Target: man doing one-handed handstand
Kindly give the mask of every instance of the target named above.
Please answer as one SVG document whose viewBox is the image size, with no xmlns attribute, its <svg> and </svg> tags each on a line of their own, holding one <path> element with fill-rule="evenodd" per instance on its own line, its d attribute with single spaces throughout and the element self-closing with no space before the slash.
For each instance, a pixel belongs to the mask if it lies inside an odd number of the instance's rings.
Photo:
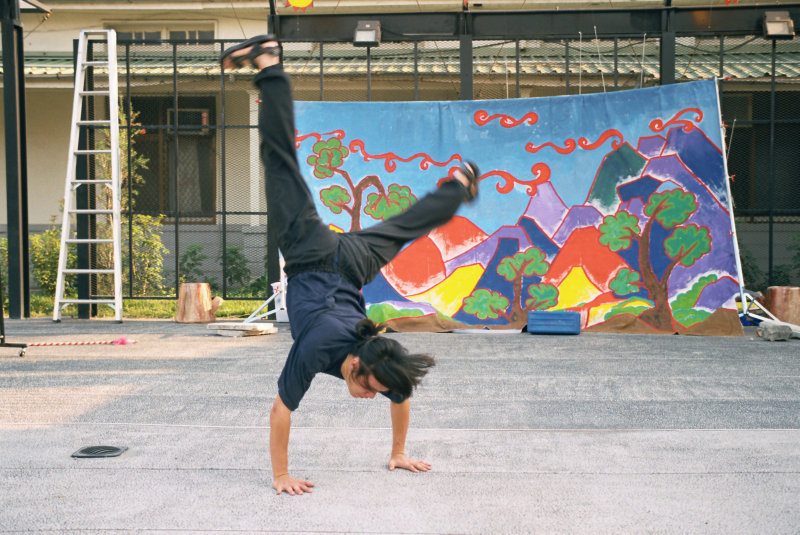
<svg viewBox="0 0 800 535">
<path fill-rule="evenodd" d="M 404 212 L 366 229 L 347 233 L 336 233 L 322 222 L 316 210 L 311 193 L 300 172 L 296 152 L 293 104 L 289 81 L 280 64 L 280 47 L 274 37 L 266 35 L 250 39 L 228 49 L 222 55 L 223 67 L 238 68 L 251 65 L 260 70 L 253 81 L 260 91 L 259 128 L 261 136 L 261 157 L 266 170 L 266 192 L 271 224 L 275 226 L 278 245 L 286 261 L 285 270 L 288 277 L 287 307 L 293 343 L 278 382 L 278 392 L 270 414 L 270 447 L 274 488 L 278 494 L 285 491 L 292 495 L 311 492 L 312 483 L 291 477 L 288 468 L 288 446 L 292 412 L 296 409 L 317 373 L 326 373 L 344 380 L 352 397 L 373 399 L 378 392 L 390 399 L 393 442 L 389 469 L 401 468 L 416 472 L 430 470 L 431 464 L 405 456 L 405 441 L 409 423 L 410 395 L 435 361 L 429 355 L 411 354 L 394 339 L 378 336 L 382 328 L 366 318 L 365 303 L 360 291 L 406 244 L 450 220 L 462 202 L 472 200 L 477 196 L 479 171 L 475 163 L 467 162 L 454 172 L 454 176 Z"/>
</svg>

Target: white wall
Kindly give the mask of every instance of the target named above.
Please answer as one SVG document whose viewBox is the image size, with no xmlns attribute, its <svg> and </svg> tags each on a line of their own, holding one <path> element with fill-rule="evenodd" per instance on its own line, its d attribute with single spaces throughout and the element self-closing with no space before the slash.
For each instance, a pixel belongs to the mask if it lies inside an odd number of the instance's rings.
<svg viewBox="0 0 800 535">
<path fill-rule="evenodd" d="M 170 3 L 142 3 L 142 9 L 120 9 L 116 7 L 109 9 L 98 9 L 98 3 L 88 3 L 80 8 L 66 6 L 50 5 L 53 11 L 48 19 L 42 23 L 43 16 L 38 14 L 22 14 L 25 51 L 43 52 L 72 52 L 72 39 L 77 39 L 80 29 L 100 29 L 122 24 L 140 23 L 144 27 L 182 25 L 186 23 L 213 24 L 216 38 L 223 39 L 240 39 L 253 36 L 267 32 L 267 8 L 247 8 L 237 7 L 234 11 L 228 2 L 217 8 L 193 8 L 196 3 L 185 5 L 176 4 L 173 9 L 158 8 Z"/>
<path fill-rule="evenodd" d="M 29 90 L 25 91 L 27 99 L 28 159 L 28 170 L 29 224 L 33 226 L 49 224 L 51 216 L 59 214 L 59 202 L 63 198 L 72 96 L 71 90 Z M 6 189 L 4 180 L 0 190 L 0 221 L 6 222 Z M 4 148 L 0 153 L 0 168 L 5 176 L 5 130 L 0 128 L 0 144 Z M 0 110 L 0 120 L 4 120 L 2 108 Z"/>
<path fill-rule="evenodd" d="M 228 5 L 207 7 L 202 1 L 185 4 L 178 2 L 153 3 L 142 2 L 127 9 L 119 9 L 111 3 L 85 2 L 51 3 L 52 13 L 43 23 L 43 14 L 22 14 L 25 53 L 68 53 L 73 51 L 73 40 L 77 38 L 80 30 L 109 27 L 115 23 L 140 23 L 144 27 L 159 25 L 168 27 L 185 23 L 213 24 L 216 38 L 239 39 L 266 32 L 267 2 L 238 2 L 235 12 Z M 52 216 L 59 214 L 59 204 L 63 196 L 71 116 L 72 94 L 72 80 L 61 77 L 30 77 L 26 78 L 29 211 L 29 223 L 32 228 L 49 224 Z M 242 167 L 238 167 L 229 174 L 229 185 L 240 191 L 250 191 L 249 177 L 242 175 Z M 229 110 L 229 121 L 241 124 L 250 119 L 245 97 L 241 101 L 242 109 Z M 239 161 L 250 146 L 248 139 L 234 140 L 236 149 L 231 162 Z M 6 218 L 5 187 L 0 187 L 0 222 L 4 223 Z M 0 149 L 0 169 L 4 169 L 5 163 L 4 151 Z M 0 128 L 0 142 L 4 145 L 4 131 Z M 241 181 L 241 186 L 233 185 L 236 180 Z M 0 106 L 0 120 L 4 111 Z"/>
</svg>

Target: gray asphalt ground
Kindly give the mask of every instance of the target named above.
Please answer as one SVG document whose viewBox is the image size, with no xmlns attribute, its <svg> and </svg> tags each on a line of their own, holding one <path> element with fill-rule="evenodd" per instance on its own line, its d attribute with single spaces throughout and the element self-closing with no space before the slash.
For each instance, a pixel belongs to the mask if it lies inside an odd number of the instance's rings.
<svg viewBox="0 0 800 535">
<path fill-rule="evenodd" d="M 422 474 L 386 470 L 391 443 L 388 400 L 351 400 L 342 381 L 318 376 L 293 419 L 290 452 L 290 471 L 317 484 L 313 494 L 293 497 L 272 492 L 268 442 L 268 413 L 276 393 L 276 381 L 292 339 L 285 324 L 276 335 L 234 339 L 210 335 L 204 325 L 183 325 L 168 321 L 92 321 L 8 320 L 6 340 L 25 342 L 111 340 L 124 335 L 139 341 L 134 345 L 31 347 L 23 359 L 12 348 L 0 348 L 0 533 L 380 533 L 488 533 L 800 533 L 800 340 L 769 342 L 757 338 L 751 328 L 743 338 L 691 337 L 583 333 L 578 336 L 536 336 L 524 334 L 392 334 L 413 350 L 426 351 L 438 357 L 438 363 L 412 400 L 412 422 L 406 452 L 433 464 L 433 471 Z M 74 459 L 71 453 L 91 445 L 127 446 L 128 450 L 116 459 Z"/>
</svg>

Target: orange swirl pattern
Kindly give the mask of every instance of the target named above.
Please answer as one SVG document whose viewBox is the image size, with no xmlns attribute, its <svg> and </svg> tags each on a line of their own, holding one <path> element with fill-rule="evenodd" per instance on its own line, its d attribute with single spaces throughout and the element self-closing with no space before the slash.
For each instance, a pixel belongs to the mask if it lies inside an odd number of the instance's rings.
<svg viewBox="0 0 800 535">
<path fill-rule="evenodd" d="M 695 124 L 690 120 L 678 118 L 685 113 L 695 113 L 694 123 L 700 123 L 703 118 L 703 114 L 701 110 L 697 108 L 687 108 L 677 113 L 668 121 L 664 123 L 659 119 L 655 119 L 649 123 L 649 127 L 655 132 L 661 132 L 670 126 L 677 125 L 683 126 L 684 132 L 690 132 L 695 128 Z"/>
<path fill-rule="evenodd" d="M 473 119 L 478 126 L 483 126 L 494 120 L 499 119 L 501 126 L 505 128 L 512 128 L 524 123 L 531 125 L 538 123 L 538 115 L 533 112 L 526 113 L 519 121 L 508 115 L 502 114 L 497 114 L 491 115 L 485 110 L 478 110 L 474 115 Z"/>
<path fill-rule="evenodd" d="M 478 179 L 479 182 L 491 176 L 496 176 L 502 179 L 503 183 L 499 182 L 496 186 L 496 190 L 503 195 L 509 193 L 513 190 L 515 184 L 519 184 L 528 186 L 527 193 L 531 196 L 535 195 L 537 190 L 537 186 L 549 180 L 551 173 L 550 169 L 545 163 L 537 163 L 530 169 L 535 178 L 527 181 L 521 180 L 506 171 L 500 170 L 495 170 L 482 174 Z M 448 176 L 441 179 L 436 183 L 438 188 L 445 182 L 453 178 L 453 174 L 458 167 L 452 167 L 449 171 Z"/>
<path fill-rule="evenodd" d="M 461 162 L 461 157 L 454 153 L 448 160 L 441 162 L 432 159 L 428 154 L 422 153 L 418 153 L 408 158 L 404 158 L 392 152 L 381 154 L 370 154 L 365 151 L 364 142 L 358 139 L 353 141 L 349 144 L 349 148 L 352 153 L 361 153 L 365 162 L 376 160 L 385 160 L 384 167 L 389 172 L 393 172 L 397 169 L 396 161 L 405 162 L 410 162 L 418 158 L 423 158 L 419 165 L 421 170 L 427 170 L 431 164 L 439 167 L 443 167 L 454 161 Z"/>
<path fill-rule="evenodd" d="M 564 147 L 560 147 L 550 142 L 543 143 L 542 145 L 537 146 L 530 142 L 526 144 L 525 150 L 532 153 L 535 153 L 544 148 L 549 146 L 561 154 L 568 154 L 574 151 L 576 147 L 576 143 L 574 139 L 566 139 L 564 142 Z"/>
<path fill-rule="evenodd" d="M 298 136 L 299 132 L 295 129 L 295 136 L 296 148 L 299 149 L 302 142 L 309 138 L 313 138 L 317 141 L 320 141 L 322 137 L 333 136 L 341 140 L 345 137 L 345 132 L 341 130 L 337 130 L 330 132 L 322 134 L 315 133 L 311 133 L 303 136 Z"/>
<path fill-rule="evenodd" d="M 564 141 L 564 146 L 560 147 L 550 142 L 544 143 L 538 146 L 532 143 L 527 143 L 525 148 L 527 152 L 535 153 L 546 147 L 551 147 L 560 154 L 564 155 L 569 154 L 579 147 L 585 150 L 593 150 L 604 144 L 609 138 L 614 137 L 619 138 L 612 142 L 612 148 L 615 149 L 619 147 L 624 140 L 622 133 L 615 129 L 609 129 L 600 136 L 594 143 L 590 143 L 587 138 L 581 137 L 577 142 L 573 139 L 569 138 Z"/>
<path fill-rule="evenodd" d="M 623 135 L 617 129 L 609 129 L 600 136 L 596 142 L 590 143 L 586 138 L 582 137 L 578 140 L 578 144 L 582 149 L 589 150 L 593 150 L 606 142 L 609 138 L 614 137 L 619 138 L 612 142 L 611 145 L 613 149 L 618 149 L 624 140 Z"/>
</svg>

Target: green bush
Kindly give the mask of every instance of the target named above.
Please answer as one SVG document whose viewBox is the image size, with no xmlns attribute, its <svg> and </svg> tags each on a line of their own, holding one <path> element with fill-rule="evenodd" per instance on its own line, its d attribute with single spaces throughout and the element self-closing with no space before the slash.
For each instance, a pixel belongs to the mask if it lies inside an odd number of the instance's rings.
<svg viewBox="0 0 800 535">
<path fill-rule="evenodd" d="M 228 291 L 246 286 L 250 278 L 250 271 L 247 265 L 247 259 L 238 246 L 230 245 L 226 247 L 225 258 L 225 278 Z"/>
<path fill-rule="evenodd" d="M 162 216 L 149 216 L 137 214 L 133 216 L 132 234 L 133 252 L 132 258 L 127 249 L 123 252 L 122 258 L 123 266 L 130 266 L 130 271 L 128 275 L 130 279 L 124 277 L 126 285 L 132 278 L 135 295 L 156 295 L 163 290 L 163 257 L 168 251 L 161 238 Z"/>
<path fill-rule="evenodd" d="M 61 235 L 61 231 L 57 226 L 53 226 L 39 234 L 31 235 L 29 239 L 30 251 L 30 259 L 32 270 L 32 276 L 44 294 L 50 296 L 55 295 L 57 280 Z M 73 247 L 68 247 L 67 266 L 71 268 L 77 266 L 77 255 Z M 67 274 L 65 282 L 66 286 L 71 286 L 75 279 L 75 274 Z"/>
<path fill-rule="evenodd" d="M 800 282 L 800 233 L 797 233 L 792 236 L 792 241 L 788 248 L 790 251 L 794 251 L 794 254 L 792 258 L 792 264 L 797 277 L 798 282 Z"/>
<path fill-rule="evenodd" d="M 249 282 L 247 289 L 250 295 L 257 296 L 265 296 L 269 295 L 269 283 L 267 280 L 267 274 L 263 274 Z"/>
<path fill-rule="evenodd" d="M 739 245 L 743 281 L 746 288 L 753 291 L 760 291 L 766 289 L 766 274 L 759 266 L 755 257 L 747 248 Z"/>
<path fill-rule="evenodd" d="M 181 255 L 179 261 L 179 267 L 180 273 L 179 280 L 181 283 L 186 282 L 203 282 L 203 273 L 199 266 L 208 257 L 202 253 L 203 248 L 200 244 L 193 243 L 188 245 L 186 249 Z"/>
</svg>

